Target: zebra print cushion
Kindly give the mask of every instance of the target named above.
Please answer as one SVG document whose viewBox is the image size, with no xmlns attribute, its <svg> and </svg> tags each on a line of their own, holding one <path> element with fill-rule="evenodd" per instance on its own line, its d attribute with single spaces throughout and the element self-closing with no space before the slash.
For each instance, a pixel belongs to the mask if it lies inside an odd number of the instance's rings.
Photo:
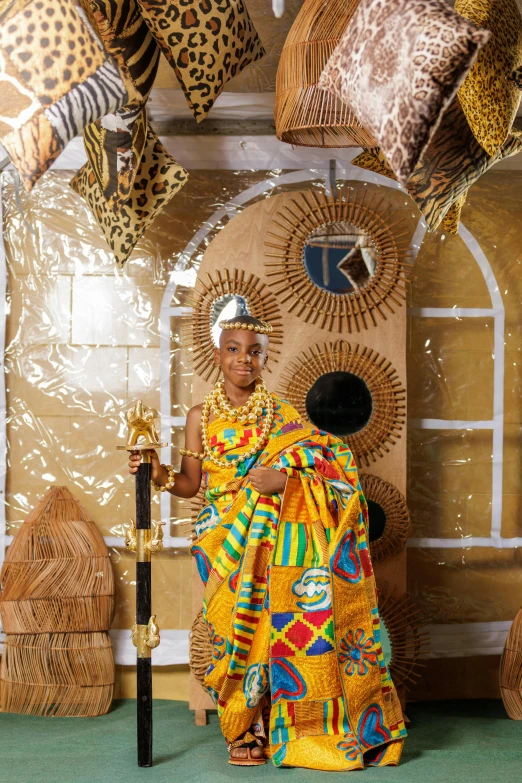
<svg viewBox="0 0 522 783">
<path fill-rule="evenodd" d="M 198 122 L 203 120 L 228 81 L 243 70 L 247 65 L 263 57 L 265 53 L 243 0 L 175 0 L 138 0 L 142 14 L 179 80 L 193 114 Z"/>
<path fill-rule="evenodd" d="M 516 0 L 456 0 L 455 11 L 472 22 L 486 28 L 492 32 L 492 37 L 479 53 L 475 63 L 458 92 L 460 102 L 471 129 L 476 139 L 490 155 L 494 155 L 504 142 L 514 121 L 520 101 L 520 90 L 509 79 L 513 71 L 522 64 L 522 18 Z"/>
<path fill-rule="evenodd" d="M 124 77 L 130 103 L 141 103 L 147 99 L 154 82 L 159 64 L 160 50 L 139 10 L 137 0 L 91 0 L 87 8 L 89 16 L 107 51 L 117 62 Z"/>
<path fill-rule="evenodd" d="M 424 216 L 429 231 L 435 231 L 450 209 L 487 170 L 500 160 L 513 155 L 522 150 L 522 133 L 513 128 L 504 144 L 493 157 L 489 156 L 473 136 L 458 100 L 454 99 L 450 107 L 445 113 L 431 142 L 407 183 L 406 188 Z M 395 178 L 382 152 L 375 147 L 364 152 L 352 160 L 353 164 L 362 168 L 371 170 L 389 177 Z"/>
<path fill-rule="evenodd" d="M 70 182 L 70 186 L 87 201 L 119 265 L 123 265 L 130 255 L 134 247 L 146 230 L 174 196 L 186 182 L 188 174 L 167 152 L 154 132 L 149 127 L 146 137 L 146 141 L 138 171 L 131 191 L 127 200 L 121 204 L 119 212 L 112 211 L 103 196 L 95 174 L 89 162 L 85 164 Z"/>
<path fill-rule="evenodd" d="M 8 6 L 0 14 L 0 140 L 20 174 L 28 192 L 49 167 L 69 141 L 84 130 L 86 126 L 106 114 L 117 110 L 127 101 L 127 94 L 116 63 L 106 53 L 93 30 L 78 0 L 21 0 Z"/>
<path fill-rule="evenodd" d="M 129 198 L 141 159 L 146 139 L 147 119 L 145 105 L 138 104 L 134 106 L 127 106 L 114 113 L 105 115 L 102 119 L 90 124 L 84 131 L 84 143 L 88 159 L 102 193 L 110 209 L 116 212 L 120 209 L 121 204 Z"/>
</svg>

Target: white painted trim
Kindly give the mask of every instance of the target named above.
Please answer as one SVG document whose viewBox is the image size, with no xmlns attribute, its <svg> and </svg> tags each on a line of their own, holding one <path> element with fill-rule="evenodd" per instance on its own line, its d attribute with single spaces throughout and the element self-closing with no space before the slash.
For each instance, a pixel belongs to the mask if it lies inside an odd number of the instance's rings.
<svg viewBox="0 0 522 783">
<path fill-rule="evenodd" d="M 164 549 L 185 549 L 189 548 L 192 541 L 184 537 L 168 536 L 165 533 L 163 541 L 163 545 Z M 123 537 L 109 536 L 103 536 L 104 540 L 108 548 L 121 549 L 125 549 L 125 540 Z M 14 536 L 9 535 L 5 535 L 5 547 L 9 546 L 14 539 Z"/>
<path fill-rule="evenodd" d="M 431 624 L 423 627 L 423 631 L 429 631 L 429 647 L 423 651 L 422 657 L 427 659 L 456 658 L 480 656 L 498 656 L 502 653 L 507 636 L 512 625 L 510 621 L 454 624 Z M 183 665 L 189 664 L 189 630 L 160 629 L 161 643 L 152 653 L 152 666 Z M 130 631 L 126 629 L 110 629 L 110 635 L 114 650 L 115 664 L 135 667 L 136 661 L 136 650 L 130 639 Z M 0 655 L 5 639 L 5 634 L 0 633 Z"/>
<path fill-rule="evenodd" d="M 501 621 L 499 622 L 485 622 L 454 624 L 430 624 L 424 629 L 430 633 L 430 641 L 428 650 L 423 657 L 432 659 L 449 658 L 457 658 L 492 655 L 501 656 L 507 636 L 512 625 L 512 621 Z"/>
<path fill-rule="evenodd" d="M 160 629 L 161 644 L 152 651 L 152 666 L 183 665 L 189 664 L 189 630 Z M 130 631 L 126 629 L 110 629 L 109 633 L 113 647 L 115 665 L 136 666 L 136 649 L 133 645 L 130 636 Z M 0 633 L 0 655 L 2 654 L 6 633 Z"/>
<path fill-rule="evenodd" d="M 430 429 L 489 429 L 494 429 L 495 421 L 489 421 L 455 420 L 431 419 L 408 419 L 408 425 L 413 428 Z"/>
<path fill-rule="evenodd" d="M 160 645 L 151 652 L 152 666 L 182 665 L 189 663 L 189 630 L 160 629 Z M 130 636 L 130 631 L 125 629 L 110 629 L 110 635 L 114 650 L 115 664 L 130 666 L 136 666 L 136 649 L 133 645 Z"/>
<path fill-rule="evenodd" d="M 479 537 L 472 536 L 461 538 L 409 538 L 407 542 L 408 548 L 419 548 L 468 549 L 474 547 L 489 547 L 499 549 L 513 549 L 522 546 L 522 538 L 503 538 L 499 536 L 493 537 Z"/>
</svg>

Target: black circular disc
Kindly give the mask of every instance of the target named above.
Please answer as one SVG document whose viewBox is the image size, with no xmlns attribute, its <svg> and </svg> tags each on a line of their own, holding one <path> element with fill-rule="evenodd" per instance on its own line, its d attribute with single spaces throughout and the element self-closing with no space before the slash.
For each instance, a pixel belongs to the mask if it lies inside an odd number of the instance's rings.
<svg viewBox="0 0 522 783">
<path fill-rule="evenodd" d="M 372 500 L 367 500 L 369 520 L 369 541 L 371 542 L 380 538 L 384 532 L 386 524 L 386 513 L 380 504 Z"/>
<path fill-rule="evenodd" d="M 306 398 L 306 408 L 308 416 L 315 426 L 337 436 L 348 436 L 360 431 L 366 426 L 371 416 L 373 407 L 371 394 L 364 380 L 354 374 L 344 371 L 337 371 L 321 375 L 315 382 L 308 392 Z"/>
</svg>

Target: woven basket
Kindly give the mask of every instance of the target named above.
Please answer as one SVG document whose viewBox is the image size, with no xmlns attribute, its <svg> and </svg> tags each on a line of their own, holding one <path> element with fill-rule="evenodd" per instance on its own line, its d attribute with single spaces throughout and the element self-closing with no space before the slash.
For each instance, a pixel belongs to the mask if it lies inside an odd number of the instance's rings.
<svg viewBox="0 0 522 783">
<path fill-rule="evenodd" d="M 321 74 L 330 56 L 340 40 L 360 0 L 305 0 L 303 5 L 291 28 L 282 51 L 278 68 L 276 82 L 275 122 L 277 138 L 292 145 L 329 148 L 377 146 L 370 134 L 362 127 L 349 107 L 327 91 L 318 89 L 317 85 Z"/>
<path fill-rule="evenodd" d="M 522 720 L 522 609 L 520 609 L 515 617 L 506 641 L 500 665 L 500 687 L 502 699 L 508 716 L 514 720 Z"/>
<path fill-rule="evenodd" d="M 7 634 L 81 631 L 86 632 L 109 630 L 114 610 L 114 581 L 107 548 L 99 531 L 66 487 L 52 487 L 26 519 L 8 550 L 0 576 L 0 619 Z"/>
<path fill-rule="evenodd" d="M 2 711 L 49 717 L 93 717 L 108 712 L 112 701 L 114 684 L 114 663 L 112 647 L 108 632 L 92 633 L 20 634 L 6 636 L 0 670 L 0 704 Z"/>
</svg>

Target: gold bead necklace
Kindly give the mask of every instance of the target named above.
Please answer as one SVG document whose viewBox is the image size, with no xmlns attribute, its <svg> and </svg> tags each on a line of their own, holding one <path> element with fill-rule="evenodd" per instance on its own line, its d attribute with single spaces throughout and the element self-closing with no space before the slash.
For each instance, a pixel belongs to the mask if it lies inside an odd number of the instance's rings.
<svg viewBox="0 0 522 783">
<path fill-rule="evenodd" d="M 180 448 L 180 455 L 194 457 L 201 460 L 208 459 L 215 465 L 226 468 L 234 467 L 248 459 L 263 448 L 269 437 L 273 422 L 274 408 L 274 402 L 262 379 L 257 379 L 255 390 L 244 405 L 236 409 L 232 405 L 226 396 L 223 379 L 216 384 L 214 390 L 207 395 L 203 404 L 201 419 L 201 435 L 204 452 L 200 453 L 190 450 Z M 209 444 L 208 429 L 210 414 L 212 413 L 218 418 L 225 421 L 255 424 L 262 415 L 265 409 L 266 412 L 259 437 L 250 449 L 238 457 L 230 460 L 220 459 L 214 455 Z"/>
</svg>

